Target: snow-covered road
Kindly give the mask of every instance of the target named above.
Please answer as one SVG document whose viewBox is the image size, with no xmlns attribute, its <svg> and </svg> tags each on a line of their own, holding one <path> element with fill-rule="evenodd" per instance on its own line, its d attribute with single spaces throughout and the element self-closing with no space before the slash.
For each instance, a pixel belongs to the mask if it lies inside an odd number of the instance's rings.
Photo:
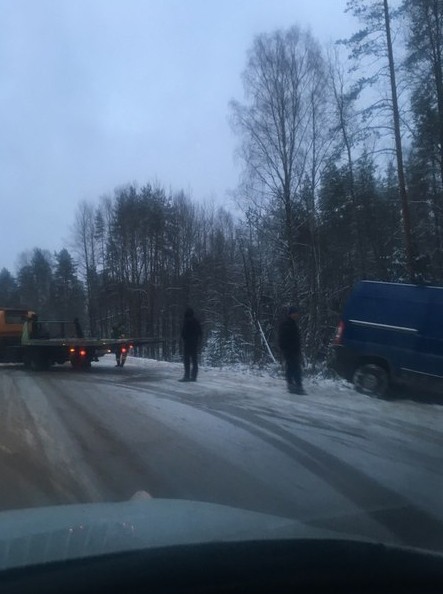
<svg viewBox="0 0 443 594">
<path fill-rule="evenodd" d="M 0 471 L 2 478 L 0 509 L 7 509 L 60 503 L 125 500 L 141 489 L 155 497 L 180 498 L 221 503 L 298 519 L 310 525 L 387 541 L 443 549 L 443 407 L 414 401 L 378 401 L 355 393 L 347 385 L 327 380 L 305 383 L 309 395 L 301 397 L 288 395 L 281 380 L 225 371 L 201 370 L 198 383 L 180 384 L 181 365 L 129 359 L 124 369 L 115 369 L 112 357 L 106 357 L 88 372 L 76 372 L 66 365 L 43 373 L 30 373 L 18 367 L 4 366 L 0 369 Z"/>
</svg>

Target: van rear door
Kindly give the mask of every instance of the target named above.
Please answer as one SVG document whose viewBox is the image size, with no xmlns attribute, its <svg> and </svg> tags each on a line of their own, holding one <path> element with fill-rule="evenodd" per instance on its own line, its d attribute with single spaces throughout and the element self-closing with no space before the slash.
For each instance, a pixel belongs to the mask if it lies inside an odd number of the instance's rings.
<svg viewBox="0 0 443 594">
<path fill-rule="evenodd" d="M 403 369 L 415 369 L 418 362 L 416 355 L 418 334 L 424 323 L 427 308 L 428 294 L 419 287 L 412 285 L 366 281 L 362 281 L 356 288 L 345 310 L 345 343 L 347 347 L 358 353 L 361 359 L 370 358 L 384 360 L 389 364 L 390 371 L 394 376 L 401 375 Z"/>
<path fill-rule="evenodd" d="M 417 361 L 414 370 L 420 374 L 438 378 L 443 378 L 443 289 L 436 287 L 427 287 L 430 297 L 423 326 L 420 331 L 417 337 L 416 357 Z"/>
</svg>

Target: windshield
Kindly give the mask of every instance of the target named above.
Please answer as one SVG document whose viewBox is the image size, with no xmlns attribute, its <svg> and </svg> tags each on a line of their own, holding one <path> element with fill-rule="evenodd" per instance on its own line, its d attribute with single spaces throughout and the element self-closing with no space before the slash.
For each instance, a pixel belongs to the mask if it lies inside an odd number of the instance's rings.
<svg viewBox="0 0 443 594">
<path fill-rule="evenodd" d="M 443 552 L 442 472 L 443 414 L 443 97 L 441 62 L 443 54 L 443 3 L 406 0 L 268 0 L 256 1 L 150 0 L 0 0 L 0 139 L 2 214 L 0 240 L 0 541 L 12 538 L 5 513 L 18 522 L 28 508 L 129 502 L 137 492 L 148 508 L 150 500 L 190 501 L 226 506 L 290 520 L 299 537 L 323 533 Z M 62 510 L 53 516 L 57 530 L 83 530 L 78 514 L 61 528 Z M 179 539 L 192 532 L 184 510 Z M 52 529 L 47 512 L 37 531 Z M 125 539 L 137 523 L 125 517 Z"/>
</svg>

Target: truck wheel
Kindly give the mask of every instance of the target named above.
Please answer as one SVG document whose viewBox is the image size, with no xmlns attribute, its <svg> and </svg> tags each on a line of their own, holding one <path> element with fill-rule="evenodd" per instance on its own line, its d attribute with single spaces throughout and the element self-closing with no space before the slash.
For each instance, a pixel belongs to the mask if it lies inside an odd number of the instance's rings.
<svg viewBox="0 0 443 594">
<path fill-rule="evenodd" d="M 86 359 L 87 360 L 83 360 L 77 357 L 74 357 L 70 359 L 71 365 L 74 369 L 87 369 L 91 367 L 91 361 Z"/>
<path fill-rule="evenodd" d="M 363 364 L 358 367 L 355 372 L 353 378 L 354 388 L 360 393 L 373 396 L 382 397 L 386 395 L 389 385 L 389 376 L 387 371 L 379 365 L 375 364 Z"/>
</svg>

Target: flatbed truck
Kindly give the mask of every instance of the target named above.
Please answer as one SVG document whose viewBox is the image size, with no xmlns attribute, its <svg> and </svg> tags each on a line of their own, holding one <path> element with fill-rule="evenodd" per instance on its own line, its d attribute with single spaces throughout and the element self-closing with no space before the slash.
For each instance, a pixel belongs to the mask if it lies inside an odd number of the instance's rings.
<svg viewBox="0 0 443 594">
<path fill-rule="evenodd" d="M 0 308 L 0 363 L 22 363 L 27 368 L 35 370 L 44 370 L 55 364 L 63 364 L 69 361 L 74 368 L 90 368 L 92 361 L 98 361 L 104 354 L 120 352 L 127 353 L 130 347 L 157 341 L 147 338 L 125 338 L 113 339 L 83 338 L 79 324 L 75 321 L 40 321 L 33 311 L 14 308 Z"/>
</svg>

